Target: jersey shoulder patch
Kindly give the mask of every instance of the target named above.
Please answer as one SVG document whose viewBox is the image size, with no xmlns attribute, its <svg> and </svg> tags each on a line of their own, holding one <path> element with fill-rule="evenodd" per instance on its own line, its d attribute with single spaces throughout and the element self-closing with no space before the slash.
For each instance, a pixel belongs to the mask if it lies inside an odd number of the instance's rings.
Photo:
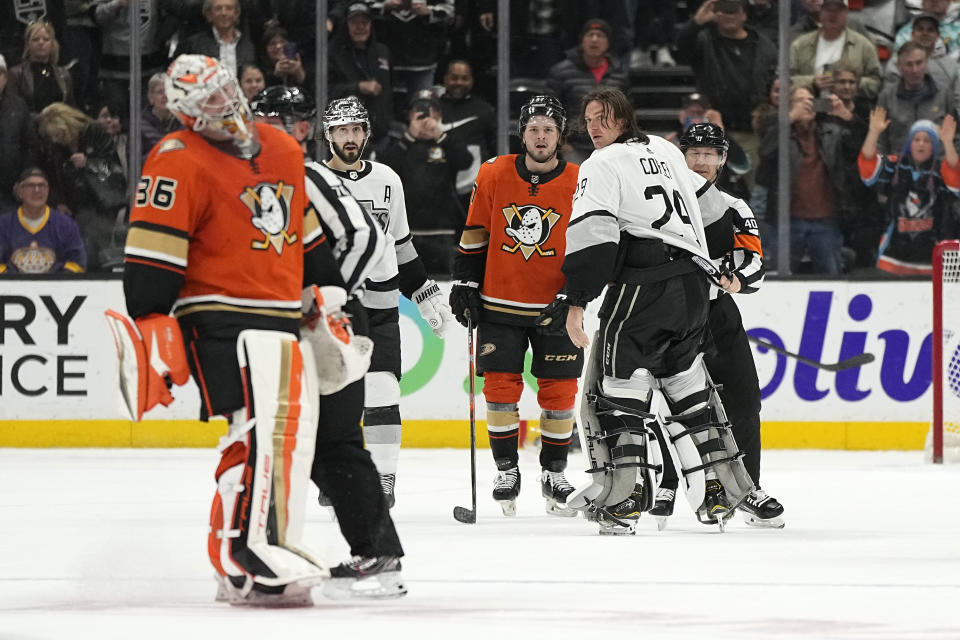
<svg viewBox="0 0 960 640">
<path fill-rule="evenodd" d="M 499 156 L 495 156 L 490 158 L 485 161 L 486 164 L 494 164 L 497 160 Z"/>
<path fill-rule="evenodd" d="M 181 140 L 177 138 L 168 138 L 160 142 L 156 152 L 157 155 L 171 151 L 185 149 L 186 147 L 185 143 Z"/>
</svg>

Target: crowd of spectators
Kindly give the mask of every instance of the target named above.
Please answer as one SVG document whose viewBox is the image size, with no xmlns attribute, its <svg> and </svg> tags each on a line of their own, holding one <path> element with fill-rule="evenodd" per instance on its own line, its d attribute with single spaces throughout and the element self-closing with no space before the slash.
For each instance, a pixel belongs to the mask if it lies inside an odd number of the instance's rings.
<svg viewBox="0 0 960 640">
<path fill-rule="evenodd" d="M 732 144 L 721 186 L 750 201 L 762 226 L 768 261 L 775 266 L 777 226 L 778 93 L 790 91 L 790 270 L 837 276 L 857 269 L 926 274 L 930 267 L 911 252 L 907 268 L 897 258 L 911 242 L 922 248 L 954 231 L 958 214 L 954 144 L 943 137 L 954 130 L 960 91 L 960 2 L 948 0 L 792 0 L 788 42 L 778 43 L 778 3 L 773 0 L 531 0 L 510 3 L 511 76 L 529 78 L 576 113 L 581 97 L 601 83 L 637 96 L 678 64 L 691 67 L 696 93 L 683 98 L 675 131 L 654 131 L 675 136 L 695 121 L 709 120 L 723 126 Z M 317 77 L 316 1 L 307 0 L 16 0 L 0 4 L 0 213 L 16 213 L 24 203 L 17 188 L 29 168 L 33 182 L 47 182 L 46 203 L 77 224 L 85 248 L 82 266 L 90 272 L 118 268 L 131 186 L 127 184 L 130 10 L 139 9 L 143 105 L 135 115 L 143 159 L 161 137 L 182 126 L 166 108 L 163 70 L 177 53 L 209 54 L 235 70 L 246 98 L 274 84 L 313 87 Z M 404 176 L 412 231 L 426 254 L 462 226 L 472 182 L 481 161 L 495 153 L 497 0 L 329 0 L 327 65 L 329 98 L 357 96 L 371 113 L 372 133 L 366 152 L 390 164 Z M 574 129 L 563 148 L 566 159 L 579 163 L 593 150 L 589 139 Z M 779 46 L 789 50 L 789 87 L 776 76 Z"/>
</svg>

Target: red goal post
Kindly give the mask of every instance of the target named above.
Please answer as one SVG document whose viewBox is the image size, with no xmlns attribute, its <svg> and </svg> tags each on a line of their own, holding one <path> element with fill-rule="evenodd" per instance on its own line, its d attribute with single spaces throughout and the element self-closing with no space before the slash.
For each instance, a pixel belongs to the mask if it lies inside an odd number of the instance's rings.
<svg viewBox="0 0 960 640">
<path fill-rule="evenodd" d="M 960 240 L 943 240 L 935 246 L 932 258 L 933 305 L 932 368 L 933 398 L 933 418 L 930 438 L 927 443 L 934 463 L 942 463 L 946 454 L 947 460 L 960 461 Z"/>
</svg>

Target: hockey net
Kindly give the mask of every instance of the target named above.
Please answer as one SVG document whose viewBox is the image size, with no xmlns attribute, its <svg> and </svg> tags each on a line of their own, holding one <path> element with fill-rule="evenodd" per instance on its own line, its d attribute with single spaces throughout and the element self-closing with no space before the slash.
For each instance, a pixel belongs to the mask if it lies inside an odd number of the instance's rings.
<svg viewBox="0 0 960 640">
<path fill-rule="evenodd" d="M 926 447 L 934 462 L 951 461 L 960 463 L 960 240 L 945 240 L 936 245 L 933 256 L 933 322 L 932 353 L 933 411 L 933 421 Z"/>
</svg>

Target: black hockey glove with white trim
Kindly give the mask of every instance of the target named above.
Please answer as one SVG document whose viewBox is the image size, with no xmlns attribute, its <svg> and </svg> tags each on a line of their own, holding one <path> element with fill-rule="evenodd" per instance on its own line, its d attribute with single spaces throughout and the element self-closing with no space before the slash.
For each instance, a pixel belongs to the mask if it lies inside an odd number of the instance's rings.
<svg viewBox="0 0 960 640">
<path fill-rule="evenodd" d="M 449 301 L 453 314 L 457 321 L 465 327 L 476 327 L 479 320 L 481 308 L 481 300 L 479 292 L 479 282 L 453 281 Z"/>
</svg>

